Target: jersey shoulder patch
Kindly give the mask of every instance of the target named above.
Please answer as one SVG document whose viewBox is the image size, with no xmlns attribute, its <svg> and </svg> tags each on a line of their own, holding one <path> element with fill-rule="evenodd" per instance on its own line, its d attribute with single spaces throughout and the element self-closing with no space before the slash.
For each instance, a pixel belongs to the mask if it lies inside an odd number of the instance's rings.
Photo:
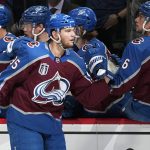
<svg viewBox="0 0 150 150">
<path fill-rule="evenodd" d="M 4 42 L 8 42 L 6 43 L 12 42 L 15 38 L 11 36 L 4 36 L 3 38 Z"/>
<path fill-rule="evenodd" d="M 27 45 L 28 47 L 32 48 L 39 47 L 40 43 L 37 41 L 30 41 L 32 42 L 28 42 Z"/>
<path fill-rule="evenodd" d="M 144 38 L 142 37 L 138 37 L 140 38 L 137 38 L 131 41 L 133 42 L 130 43 L 135 44 L 140 44 L 144 42 Z"/>
</svg>

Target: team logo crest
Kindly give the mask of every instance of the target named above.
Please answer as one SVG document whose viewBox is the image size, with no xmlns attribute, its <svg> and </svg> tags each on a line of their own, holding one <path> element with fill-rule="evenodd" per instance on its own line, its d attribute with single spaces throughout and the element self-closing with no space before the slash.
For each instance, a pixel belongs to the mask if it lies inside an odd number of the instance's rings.
<svg viewBox="0 0 150 150">
<path fill-rule="evenodd" d="M 46 75 L 48 73 L 49 65 L 47 63 L 44 63 L 40 64 L 40 66 L 38 72 L 40 75 Z"/>
<path fill-rule="evenodd" d="M 87 50 L 93 47 L 93 45 L 91 44 L 86 44 L 82 47 L 82 51 L 86 52 Z"/>
<path fill-rule="evenodd" d="M 6 42 L 10 42 L 14 41 L 14 38 L 10 36 L 6 36 L 2 39 Z"/>
<path fill-rule="evenodd" d="M 65 97 L 70 87 L 70 85 L 69 81 L 65 78 L 61 77 L 57 71 L 56 74 L 50 79 L 43 82 L 42 82 L 35 87 L 34 92 L 34 97 L 32 99 L 33 102 L 43 104 L 51 103 L 56 106 L 59 106 L 63 104 L 63 100 Z M 48 86 L 54 84 L 52 83 L 57 81 L 59 85 L 59 88 L 54 87 L 50 90 L 48 92 Z"/>
<path fill-rule="evenodd" d="M 86 16 L 86 10 L 84 8 L 82 11 L 81 9 L 78 13 L 78 15 L 82 15 L 85 14 Z"/>
<path fill-rule="evenodd" d="M 140 37 L 135 39 L 131 42 L 134 44 L 142 44 L 140 43 L 144 42 L 144 38 Z"/>
<path fill-rule="evenodd" d="M 27 45 L 31 48 L 37 47 L 41 44 L 37 41 L 31 41 L 33 42 L 28 42 Z"/>
</svg>

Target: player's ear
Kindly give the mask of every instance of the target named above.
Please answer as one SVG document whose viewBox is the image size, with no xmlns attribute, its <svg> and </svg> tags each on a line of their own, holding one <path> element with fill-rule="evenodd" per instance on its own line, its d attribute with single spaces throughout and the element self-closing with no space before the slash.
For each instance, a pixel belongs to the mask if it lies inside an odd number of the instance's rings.
<svg viewBox="0 0 150 150">
<path fill-rule="evenodd" d="M 146 30 L 150 30 L 150 21 L 148 21 L 144 26 L 144 27 Z"/>
<path fill-rule="evenodd" d="M 150 21 L 148 21 L 147 26 L 148 29 L 150 29 Z"/>
<path fill-rule="evenodd" d="M 52 30 L 52 37 L 57 40 L 59 39 L 58 32 L 54 30 L 53 32 Z"/>
<path fill-rule="evenodd" d="M 39 30 L 37 31 L 42 31 L 44 27 L 43 24 L 39 24 L 35 27 Z"/>
</svg>

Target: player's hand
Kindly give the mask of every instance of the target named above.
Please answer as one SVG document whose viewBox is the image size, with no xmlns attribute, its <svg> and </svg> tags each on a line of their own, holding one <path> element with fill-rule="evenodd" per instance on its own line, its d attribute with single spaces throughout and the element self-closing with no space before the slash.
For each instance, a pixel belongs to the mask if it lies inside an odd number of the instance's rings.
<svg viewBox="0 0 150 150">
<path fill-rule="evenodd" d="M 116 66 L 120 66 L 122 62 L 120 57 L 119 56 L 115 54 L 111 54 L 110 57 L 112 61 Z"/>
<path fill-rule="evenodd" d="M 111 55 L 108 59 L 108 56 L 98 48 L 90 47 L 92 48 L 90 48 L 86 51 L 85 58 L 86 63 L 88 67 L 89 73 L 91 74 L 92 78 L 97 80 L 102 79 L 103 79 L 105 75 L 106 76 L 112 80 L 117 72 L 119 68 L 119 64 L 121 63 L 120 58 L 116 55 Z"/>
<path fill-rule="evenodd" d="M 112 80 L 117 72 L 121 63 L 121 59 L 115 54 L 111 54 L 111 55 L 108 60 L 107 67 L 107 77 L 108 77 Z"/>
</svg>

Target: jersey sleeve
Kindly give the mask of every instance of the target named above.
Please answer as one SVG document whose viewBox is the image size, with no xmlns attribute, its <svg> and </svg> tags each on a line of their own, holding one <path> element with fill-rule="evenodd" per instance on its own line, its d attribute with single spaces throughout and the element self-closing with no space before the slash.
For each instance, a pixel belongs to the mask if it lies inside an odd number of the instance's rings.
<svg viewBox="0 0 150 150">
<path fill-rule="evenodd" d="M 114 94 L 118 94 L 120 95 L 127 91 L 131 90 L 135 85 L 136 84 L 138 79 L 139 79 L 139 72 L 141 68 L 143 59 L 142 57 L 142 53 L 139 46 L 137 44 L 129 43 L 125 49 L 121 59 L 122 64 L 119 66 L 121 66 L 118 71 L 113 80 L 111 83 L 112 84 L 113 92 Z"/>
<path fill-rule="evenodd" d="M 83 61 L 81 66 L 82 66 L 81 68 L 77 67 L 75 72 L 74 75 L 74 79 L 72 83 L 71 84 L 71 89 L 70 89 L 72 93 L 79 102 L 86 107 L 94 107 L 99 103 L 105 99 L 109 94 L 110 93 L 110 89 L 107 83 L 103 80 L 101 80 L 97 82 L 93 82 L 90 77 L 88 77 L 85 66 L 84 61 Z"/>
<path fill-rule="evenodd" d="M 17 84 L 21 84 L 27 77 L 30 73 L 32 69 L 31 67 L 28 67 L 28 60 L 27 56 L 23 56 L 25 57 L 16 57 L 10 64 L 6 69 L 1 72 L 0 81 L 0 104 L 3 103 L 3 102 L 6 98 L 11 92 L 12 90 L 13 92 L 13 87 L 17 85 Z"/>
<path fill-rule="evenodd" d="M 27 42 L 22 42 L 18 43 L 18 40 L 16 46 L 17 54 L 18 54 L 11 62 L 6 69 L 5 69 L 1 72 L 0 79 L 0 105 L 2 105 L 6 103 L 5 101 L 7 98 L 7 96 L 12 94 L 13 92 L 13 88 L 18 85 L 22 84 L 33 71 L 35 66 L 34 66 L 36 61 L 37 61 L 32 52 L 31 48 L 27 45 L 29 43 Z M 7 103 L 9 103 L 8 101 Z"/>
</svg>

